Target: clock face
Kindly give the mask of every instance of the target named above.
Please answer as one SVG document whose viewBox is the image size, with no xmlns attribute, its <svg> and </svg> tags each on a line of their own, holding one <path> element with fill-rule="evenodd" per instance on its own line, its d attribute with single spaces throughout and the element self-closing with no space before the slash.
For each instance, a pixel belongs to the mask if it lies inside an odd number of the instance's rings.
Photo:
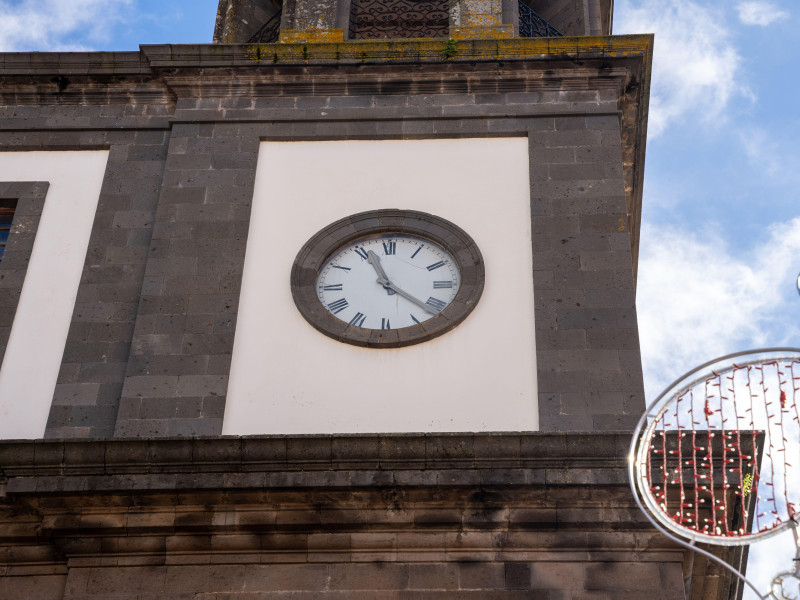
<svg viewBox="0 0 800 600">
<path fill-rule="evenodd" d="M 300 250 L 292 268 L 290 284 L 294 301 L 301 314 L 314 328 L 331 338 L 350 344 L 375 348 L 395 348 L 425 342 L 449 331 L 461 323 L 475 307 L 483 291 L 484 269 L 481 253 L 469 235 L 453 223 L 430 214 L 407 210 L 385 209 L 348 216 L 318 231 Z"/>
<path fill-rule="evenodd" d="M 426 321 L 439 314 L 456 296 L 460 286 L 460 271 L 454 258 L 445 248 L 433 241 L 417 236 L 400 233 L 389 233 L 383 235 L 360 238 L 345 244 L 326 261 L 317 278 L 317 292 L 320 302 L 336 318 L 358 327 L 385 330 L 414 326 Z"/>
</svg>

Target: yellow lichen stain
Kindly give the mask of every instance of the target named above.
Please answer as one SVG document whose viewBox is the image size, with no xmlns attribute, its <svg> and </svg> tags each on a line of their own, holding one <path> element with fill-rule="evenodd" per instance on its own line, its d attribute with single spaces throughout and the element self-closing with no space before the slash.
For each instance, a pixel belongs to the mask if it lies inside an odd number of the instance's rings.
<svg viewBox="0 0 800 600">
<path fill-rule="evenodd" d="M 301 30 L 287 29 L 282 31 L 280 35 L 280 43 L 319 43 L 344 42 L 344 29 L 313 29 Z"/>
<path fill-rule="evenodd" d="M 517 38 L 506 37 L 502 28 L 496 28 L 497 37 L 481 37 L 458 38 L 458 54 L 451 57 L 443 55 L 449 40 L 440 38 L 343 41 L 343 30 L 331 30 L 303 31 L 285 30 L 281 35 L 281 42 L 274 44 L 249 44 L 244 46 L 245 58 L 257 62 L 266 61 L 286 63 L 357 63 L 428 62 L 521 59 L 560 56 L 575 58 L 588 57 L 600 55 L 606 57 L 643 57 L 647 59 L 652 53 L 652 36 L 640 35 L 605 37 Z"/>
<path fill-rule="evenodd" d="M 514 36 L 513 26 L 509 25 L 494 25 L 490 26 L 471 26 L 455 27 L 451 28 L 450 34 L 453 39 L 461 40 L 472 39 L 512 39 Z"/>
</svg>

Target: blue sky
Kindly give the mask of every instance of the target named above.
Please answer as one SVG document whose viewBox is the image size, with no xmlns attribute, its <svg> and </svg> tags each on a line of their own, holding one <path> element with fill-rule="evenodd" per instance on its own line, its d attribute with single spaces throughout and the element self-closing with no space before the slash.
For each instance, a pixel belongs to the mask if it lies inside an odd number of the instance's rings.
<svg viewBox="0 0 800 600">
<path fill-rule="evenodd" d="M 748 348 L 784 345 L 800 346 L 800 303 L 795 282 L 800 267 L 800 115 L 796 106 L 800 91 L 800 44 L 796 44 L 800 10 L 795 0 L 616 0 L 614 33 L 656 33 L 647 157 L 637 304 L 648 398 L 654 398 L 663 386 L 694 366 L 716 356 Z M 0 0 L 0 51 L 136 50 L 140 43 L 208 43 L 212 39 L 217 0 Z M 754 563 L 749 572 L 756 578 L 769 571 Z"/>
</svg>

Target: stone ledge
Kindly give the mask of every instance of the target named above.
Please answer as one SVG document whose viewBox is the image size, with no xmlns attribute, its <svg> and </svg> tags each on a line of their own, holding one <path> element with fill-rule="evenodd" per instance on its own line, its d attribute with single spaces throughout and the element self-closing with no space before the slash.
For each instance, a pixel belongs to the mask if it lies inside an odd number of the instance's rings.
<svg viewBox="0 0 800 600">
<path fill-rule="evenodd" d="M 140 49 L 153 68 L 199 67 L 255 65 L 374 64 L 436 62 L 440 63 L 506 60 L 599 58 L 605 61 L 628 58 L 644 58 L 644 62 L 649 65 L 653 47 L 653 35 L 625 35 L 619 36 L 536 38 L 483 38 L 459 39 L 454 43 L 446 39 L 434 38 L 384 40 L 359 40 L 343 42 L 323 42 L 259 44 L 204 45 L 143 45 Z"/>
<path fill-rule="evenodd" d="M 398 434 L 136 439 L 0 441 L 0 469 L 8 480 L 6 492 L 18 494 L 84 490 L 212 488 L 218 486 L 242 488 L 261 487 L 325 487 L 390 485 L 394 486 L 521 485 L 542 484 L 567 485 L 604 484 L 623 485 L 629 434 L 621 433 L 556 434 L 552 433 L 515 433 L 455 434 Z"/>
<path fill-rule="evenodd" d="M 309 42 L 265 44 L 246 44 L 142 45 L 140 52 L 52 52 L 0 53 L 0 75 L 39 75 L 43 74 L 82 75 L 148 75 L 155 68 L 200 67 L 260 65 L 367 64 L 434 62 L 440 63 L 506 60 L 599 58 L 606 61 L 624 58 L 645 58 L 645 68 L 649 68 L 653 45 L 653 35 L 626 35 L 600 37 L 518 38 L 477 37 L 457 40 L 454 54 L 448 48 L 448 39 L 424 39 L 338 42 L 329 40 Z M 492 30 L 497 36 L 504 32 Z"/>
</svg>

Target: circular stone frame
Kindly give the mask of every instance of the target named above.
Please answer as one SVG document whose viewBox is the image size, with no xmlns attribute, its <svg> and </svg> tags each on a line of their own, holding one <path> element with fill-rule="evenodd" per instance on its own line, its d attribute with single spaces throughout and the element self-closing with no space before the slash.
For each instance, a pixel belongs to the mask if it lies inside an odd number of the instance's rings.
<svg viewBox="0 0 800 600">
<path fill-rule="evenodd" d="M 412 210 L 384 209 L 355 214 L 335 222 L 315 234 L 299 251 L 292 268 L 290 282 L 293 299 L 302 316 L 318 331 L 338 341 L 358 346 L 374 348 L 393 348 L 409 346 L 427 341 L 446 333 L 462 322 L 477 305 L 484 288 L 485 274 L 483 258 L 477 246 L 470 236 L 455 224 L 434 215 Z M 453 256 L 460 271 L 461 283 L 455 297 L 441 312 L 419 324 L 394 330 L 380 330 L 358 327 L 336 318 L 322 304 L 317 295 L 316 284 L 319 271 L 333 254 L 343 246 L 357 239 L 391 233 L 413 235 L 428 239 L 442 246 Z"/>
</svg>

